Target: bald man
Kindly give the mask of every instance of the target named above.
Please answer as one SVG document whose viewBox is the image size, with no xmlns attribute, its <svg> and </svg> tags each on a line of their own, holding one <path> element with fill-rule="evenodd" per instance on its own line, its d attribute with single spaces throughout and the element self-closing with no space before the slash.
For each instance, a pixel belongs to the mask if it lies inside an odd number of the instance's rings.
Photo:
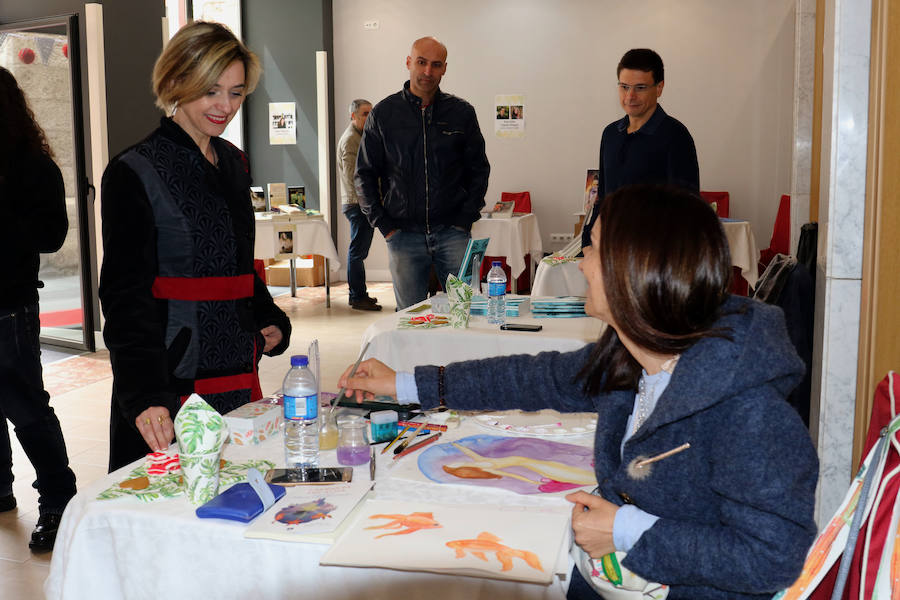
<svg viewBox="0 0 900 600">
<path fill-rule="evenodd" d="M 439 85 L 447 69 L 447 48 L 432 36 L 415 40 L 405 62 L 410 76 L 402 90 L 375 104 L 366 121 L 357 159 L 355 181 L 360 207 L 373 227 L 377 227 L 386 239 L 398 311 L 426 298 L 430 271 L 433 265 L 442 284 L 450 273 L 457 273 L 468 243 L 472 224 L 480 218 L 490 170 L 483 139 L 473 107 L 463 99 L 441 91 Z"/>
</svg>

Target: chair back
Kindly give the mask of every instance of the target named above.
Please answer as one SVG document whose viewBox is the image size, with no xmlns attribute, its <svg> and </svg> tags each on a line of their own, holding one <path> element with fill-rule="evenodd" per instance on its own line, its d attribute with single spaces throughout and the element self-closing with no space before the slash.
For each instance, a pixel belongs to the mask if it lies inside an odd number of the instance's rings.
<svg viewBox="0 0 900 600">
<path fill-rule="evenodd" d="M 790 195 L 784 194 L 781 197 L 769 248 L 776 253 L 790 254 Z"/>
<path fill-rule="evenodd" d="M 790 254 L 790 195 L 784 194 L 781 197 L 769 246 L 760 252 L 760 260 L 761 270 L 765 269 L 776 254 Z"/>
<path fill-rule="evenodd" d="M 725 191 L 700 191 L 701 197 L 711 204 L 714 202 L 716 203 L 716 213 L 721 218 L 729 218 L 729 192 Z"/>
<path fill-rule="evenodd" d="M 514 212 L 523 213 L 531 213 L 532 211 L 531 200 L 529 191 L 525 191 L 521 192 L 517 192 L 513 193 L 509 192 L 501 192 L 501 201 L 514 201 Z"/>
</svg>

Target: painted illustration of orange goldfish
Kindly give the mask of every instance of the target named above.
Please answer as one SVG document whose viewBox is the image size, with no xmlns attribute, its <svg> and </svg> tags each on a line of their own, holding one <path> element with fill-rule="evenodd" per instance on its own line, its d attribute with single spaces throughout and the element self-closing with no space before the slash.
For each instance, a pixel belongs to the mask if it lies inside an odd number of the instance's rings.
<svg viewBox="0 0 900 600">
<path fill-rule="evenodd" d="M 513 566 L 512 558 L 521 558 L 533 569 L 543 572 L 541 564 L 536 554 L 530 551 L 514 549 L 499 543 L 501 538 L 488 532 L 482 532 L 474 539 L 454 540 L 445 544 L 456 551 L 455 558 L 463 558 L 467 552 L 484 561 L 488 560 L 484 553 L 495 552 L 498 560 L 502 566 L 501 572 L 511 570 Z"/>
<path fill-rule="evenodd" d="M 367 527 L 364 529 L 399 529 L 406 528 L 405 530 L 382 534 L 375 537 L 375 539 L 391 535 L 403 535 L 412 533 L 424 529 L 431 529 L 443 527 L 433 519 L 433 513 L 414 512 L 409 514 L 376 514 L 369 517 L 371 519 L 394 519 L 391 521 L 382 525 Z"/>
</svg>

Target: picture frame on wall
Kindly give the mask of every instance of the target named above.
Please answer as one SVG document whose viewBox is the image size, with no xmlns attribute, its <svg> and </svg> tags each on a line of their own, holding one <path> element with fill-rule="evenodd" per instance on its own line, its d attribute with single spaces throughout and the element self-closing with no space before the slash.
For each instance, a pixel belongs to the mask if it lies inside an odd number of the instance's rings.
<svg viewBox="0 0 900 600">
<path fill-rule="evenodd" d="M 288 186 L 288 204 L 305 209 L 306 207 L 306 199 L 305 186 Z"/>
</svg>

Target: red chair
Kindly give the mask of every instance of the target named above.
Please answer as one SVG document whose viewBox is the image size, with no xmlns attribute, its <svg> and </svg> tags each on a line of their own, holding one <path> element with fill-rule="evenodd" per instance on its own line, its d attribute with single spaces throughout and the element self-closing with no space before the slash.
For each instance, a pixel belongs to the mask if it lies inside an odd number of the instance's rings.
<svg viewBox="0 0 900 600">
<path fill-rule="evenodd" d="M 790 255 L 790 195 L 784 194 L 781 197 L 771 240 L 768 248 L 763 249 L 760 253 L 759 268 L 760 273 L 764 272 L 766 268 L 776 254 L 781 254 Z"/>
<path fill-rule="evenodd" d="M 700 191 L 701 197 L 709 203 L 716 202 L 716 213 L 721 218 L 729 218 L 729 192 L 725 191 Z"/>
<path fill-rule="evenodd" d="M 530 191 L 514 192 L 501 192 L 501 201 L 514 201 L 514 213 L 532 213 Z M 511 270 L 506 261 L 505 257 L 489 256 L 483 258 L 480 276 L 481 280 L 485 280 L 488 272 L 490 270 L 492 261 L 501 261 L 501 265 L 507 277 L 507 292 L 511 292 L 512 286 Z M 530 291 L 530 269 L 526 268 L 524 272 L 516 279 L 517 293 L 521 294 Z M 526 265 L 531 265 L 531 257 L 530 253 L 525 256 L 525 261 Z"/>
<path fill-rule="evenodd" d="M 267 283 L 266 270 L 266 266 L 264 261 L 259 259 L 254 259 L 254 269 L 258 276 L 259 276 L 263 283 Z"/>
</svg>

